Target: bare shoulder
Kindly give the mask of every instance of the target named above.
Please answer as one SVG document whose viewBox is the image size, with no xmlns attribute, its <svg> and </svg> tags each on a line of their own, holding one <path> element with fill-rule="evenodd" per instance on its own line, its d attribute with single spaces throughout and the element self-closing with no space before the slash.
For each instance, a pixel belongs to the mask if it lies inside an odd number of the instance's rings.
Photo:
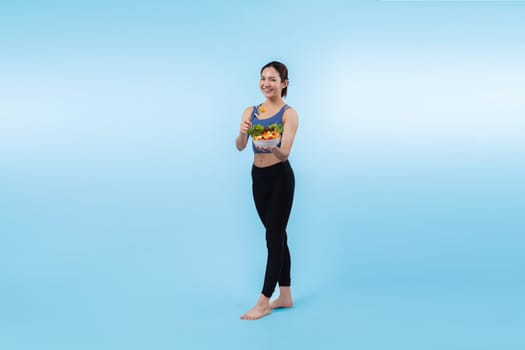
<svg viewBox="0 0 525 350">
<path fill-rule="evenodd" d="M 283 114 L 283 122 L 289 121 L 293 121 L 297 122 L 298 120 L 298 114 L 296 110 L 292 107 L 290 107 L 285 110 Z"/>
<path fill-rule="evenodd" d="M 242 120 L 247 120 L 249 121 L 251 116 L 252 110 L 253 112 L 253 107 L 249 106 L 251 107 L 247 107 L 243 112 L 242 116 Z"/>
</svg>

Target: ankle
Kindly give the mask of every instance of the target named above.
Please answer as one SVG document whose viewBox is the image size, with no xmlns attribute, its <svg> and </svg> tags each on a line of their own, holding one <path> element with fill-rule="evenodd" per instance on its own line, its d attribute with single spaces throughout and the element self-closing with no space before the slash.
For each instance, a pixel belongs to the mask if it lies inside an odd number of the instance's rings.
<svg viewBox="0 0 525 350">
<path fill-rule="evenodd" d="M 258 300 L 256 305 L 259 306 L 264 307 L 269 306 L 270 298 L 267 297 L 263 295 L 261 295 Z"/>
<path fill-rule="evenodd" d="M 288 298 L 286 299 L 291 299 L 291 291 L 290 287 L 280 287 L 280 293 L 279 297 Z"/>
</svg>

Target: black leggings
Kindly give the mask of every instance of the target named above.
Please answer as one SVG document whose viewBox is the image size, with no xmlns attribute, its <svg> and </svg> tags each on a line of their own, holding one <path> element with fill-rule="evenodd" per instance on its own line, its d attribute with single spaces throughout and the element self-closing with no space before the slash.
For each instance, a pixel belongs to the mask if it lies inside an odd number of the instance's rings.
<svg viewBox="0 0 525 350">
<path fill-rule="evenodd" d="M 262 294 L 270 298 L 278 282 L 280 286 L 290 286 L 290 269 L 291 265 L 290 254 L 287 243 L 287 237 L 286 228 L 291 210 L 293 199 L 295 183 L 294 173 L 288 161 L 284 161 L 265 168 L 252 167 L 252 187 L 255 204 L 258 214 L 266 230 L 266 243 L 268 252 L 265 276 Z"/>
</svg>

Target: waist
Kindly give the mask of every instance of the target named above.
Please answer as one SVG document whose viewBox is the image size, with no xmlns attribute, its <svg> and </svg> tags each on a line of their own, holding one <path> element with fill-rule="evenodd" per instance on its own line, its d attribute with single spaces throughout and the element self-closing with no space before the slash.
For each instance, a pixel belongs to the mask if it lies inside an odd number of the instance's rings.
<svg viewBox="0 0 525 350">
<path fill-rule="evenodd" d="M 279 160 L 274 157 L 276 160 L 276 162 L 267 163 L 260 165 L 262 164 L 257 164 L 255 161 L 251 168 L 255 170 L 266 171 L 270 171 L 277 170 L 281 168 L 290 168 L 291 170 L 291 165 L 289 161 L 288 160 L 282 161 Z"/>
<path fill-rule="evenodd" d="M 294 173 L 292 168 L 288 160 L 265 167 L 258 167 L 254 164 L 251 170 L 252 179 L 254 183 L 263 184 L 276 184 L 289 183 L 293 184 L 294 180 Z"/>
<path fill-rule="evenodd" d="M 264 168 L 272 166 L 282 162 L 281 160 L 280 160 L 271 153 L 255 153 L 254 156 L 254 161 L 253 163 L 255 167 L 260 168 Z"/>
</svg>

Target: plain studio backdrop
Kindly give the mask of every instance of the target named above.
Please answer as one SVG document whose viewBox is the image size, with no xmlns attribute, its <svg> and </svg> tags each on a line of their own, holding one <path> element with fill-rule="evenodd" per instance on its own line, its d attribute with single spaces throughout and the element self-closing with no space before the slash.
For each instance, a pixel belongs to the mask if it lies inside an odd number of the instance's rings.
<svg viewBox="0 0 525 350">
<path fill-rule="evenodd" d="M 3 1 L 0 5 L 0 349 L 265 349 L 276 346 L 300 349 L 523 349 L 525 345 L 524 257 L 525 207 L 525 2 L 519 1 L 160 1 Z M 238 320 L 255 302 L 262 286 L 266 253 L 264 234 L 251 197 L 251 149 L 239 152 L 233 147 L 243 109 L 264 100 L 258 88 L 259 69 L 272 59 L 285 62 L 290 71 L 288 104 L 298 109 L 300 125 L 290 160 L 296 174 L 296 197 L 288 228 L 295 307 L 252 322 Z"/>
</svg>

